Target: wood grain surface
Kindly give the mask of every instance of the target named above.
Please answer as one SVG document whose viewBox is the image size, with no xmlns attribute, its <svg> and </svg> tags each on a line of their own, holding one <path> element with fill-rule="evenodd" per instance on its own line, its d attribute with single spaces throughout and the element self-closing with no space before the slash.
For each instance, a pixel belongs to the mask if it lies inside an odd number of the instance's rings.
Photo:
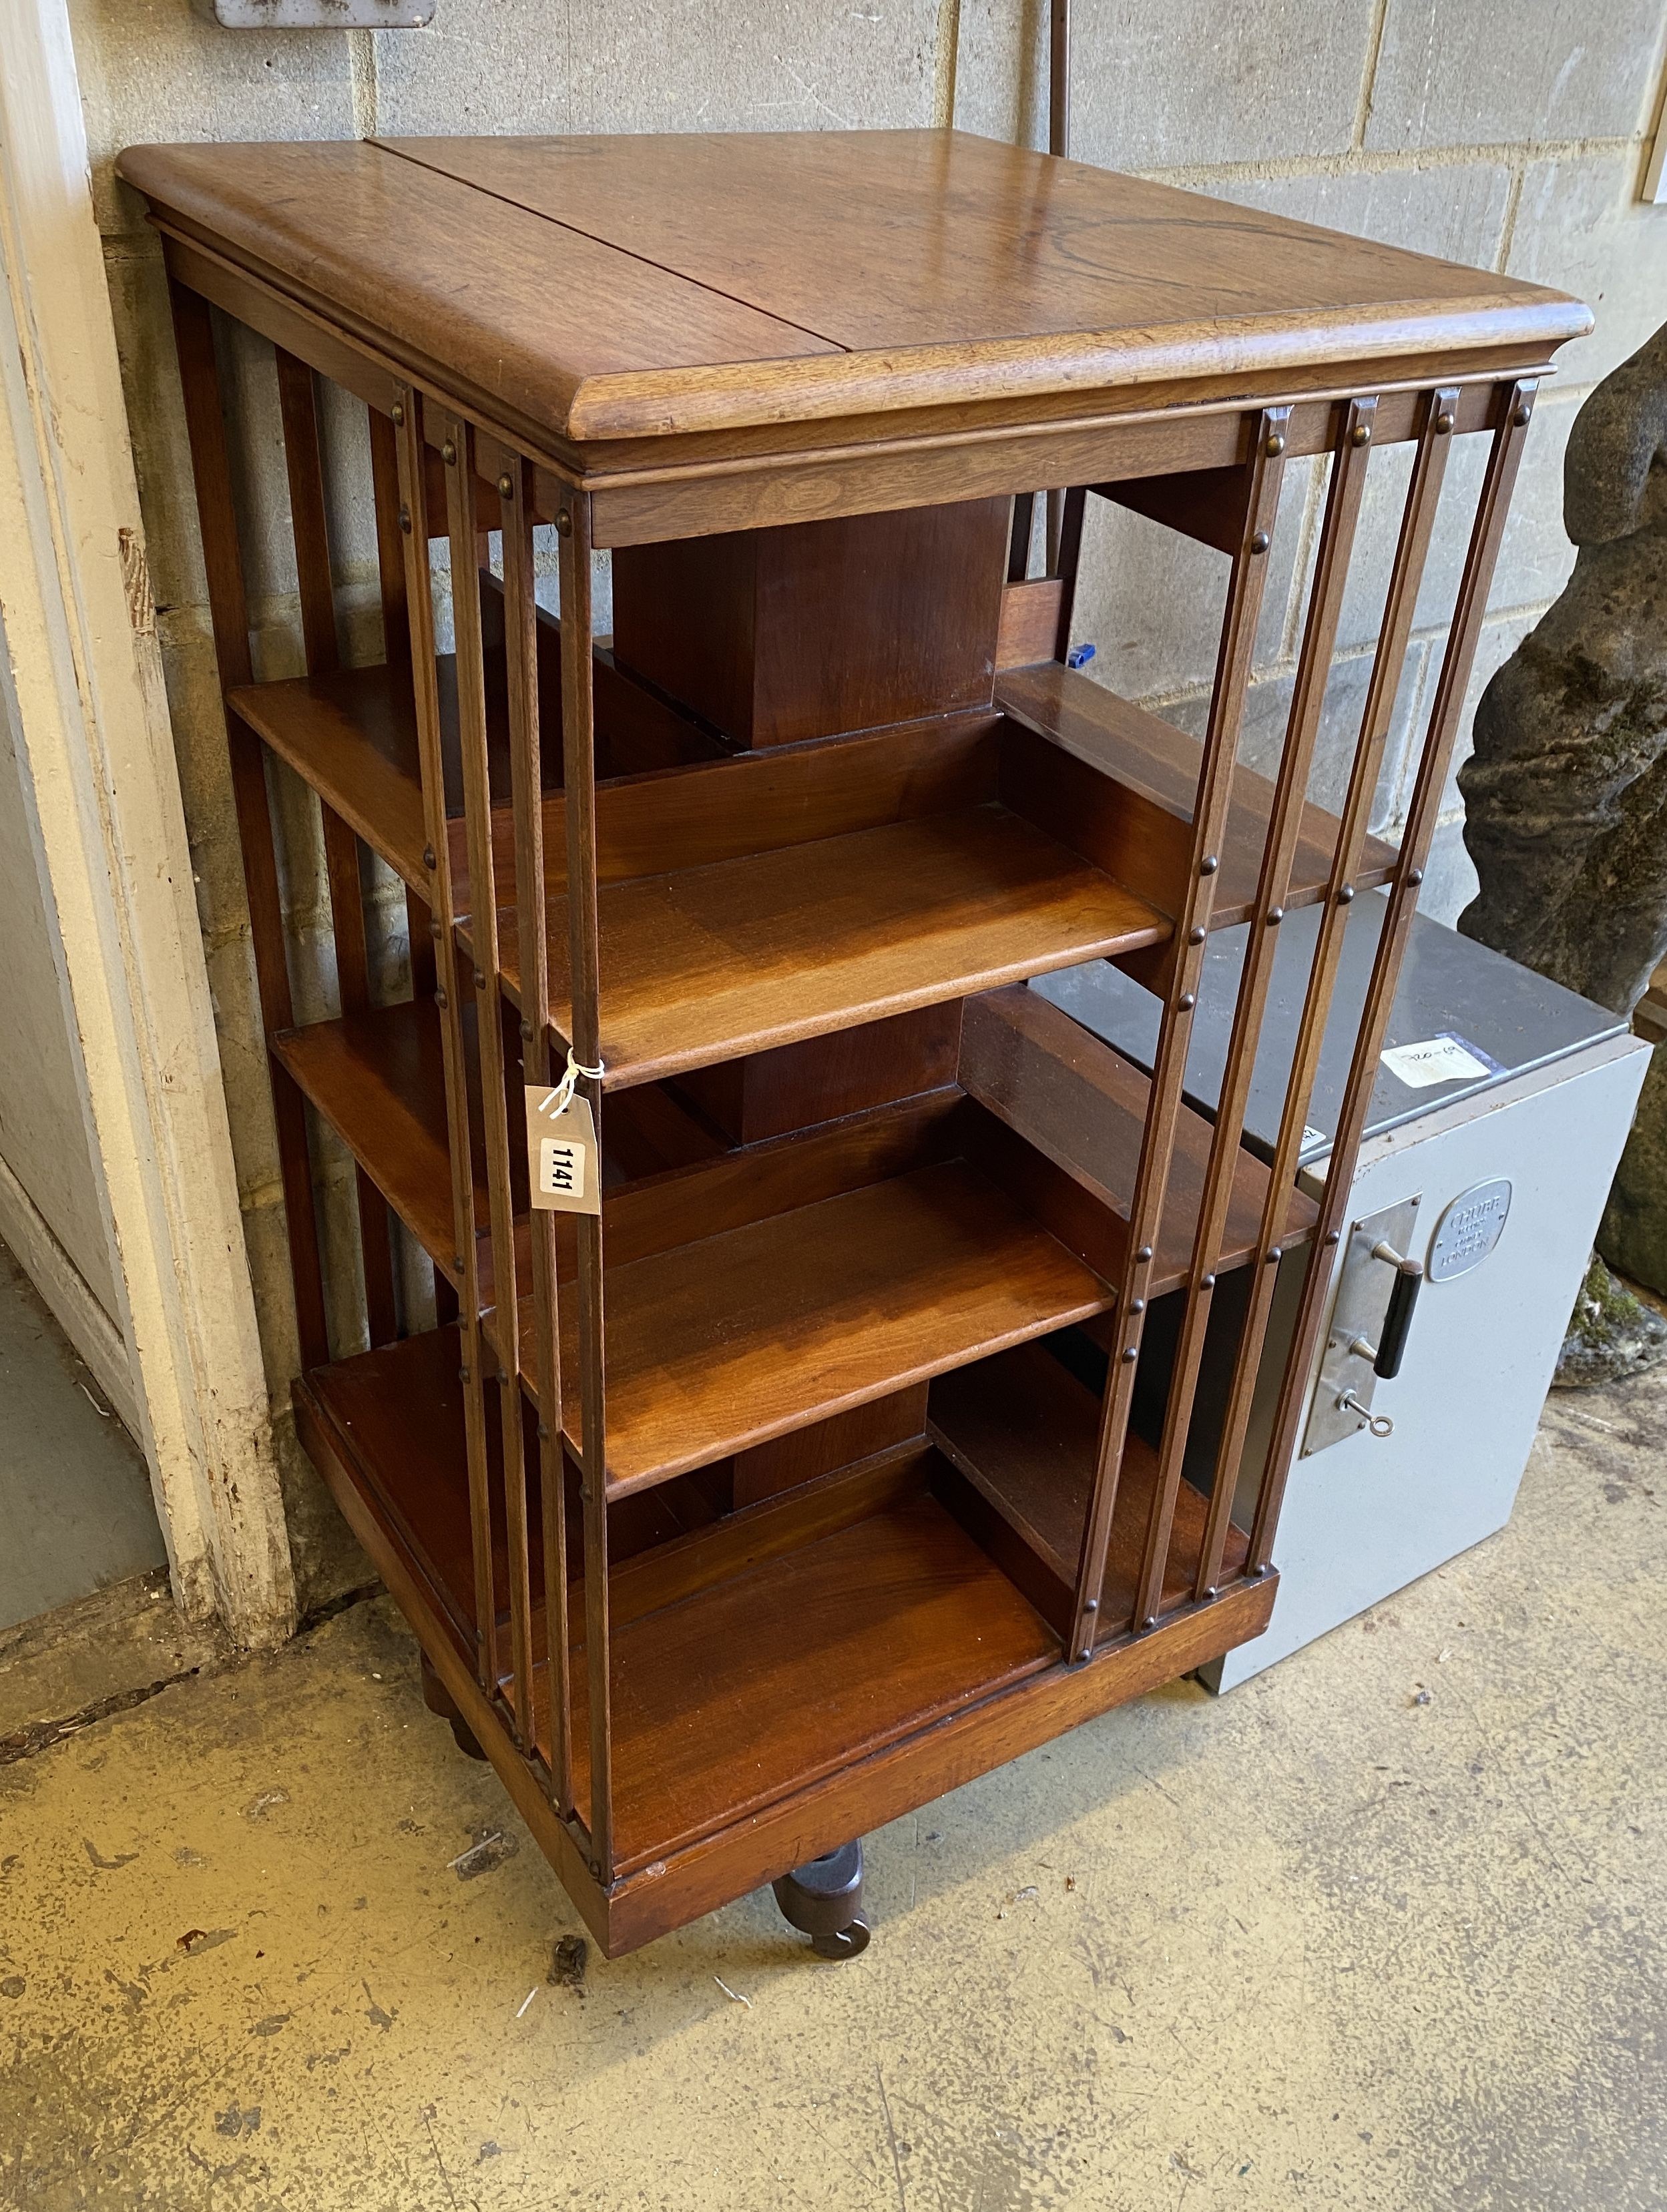
<svg viewBox="0 0 1667 2212">
<path fill-rule="evenodd" d="M 1056 662 L 1002 671 L 996 682 L 996 703 L 1013 718 L 1106 779 L 1108 787 L 1127 795 L 1119 817 L 1129 882 L 1153 896 L 1186 848 L 1202 751 L 1198 741 L 1077 671 Z M 1230 927 L 1248 919 L 1266 842 L 1275 786 L 1242 764 L 1235 768 L 1211 927 Z M 1336 817 L 1310 803 L 1304 806 L 1286 906 L 1291 909 L 1316 902 L 1327 884 L 1340 826 Z M 1360 890 L 1387 882 L 1396 858 L 1395 848 L 1368 836 L 1353 881 Z M 1150 802 L 1149 809 L 1129 808 L 1127 796 Z"/>
<path fill-rule="evenodd" d="M 1095 1464 L 1100 1416 L 1100 1401 L 1041 1343 L 1031 1343 L 941 1377 L 933 1384 L 928 1403 L 928 1434 L 1031 1548 L 1054 1577 L 1067 1603 L 1075 1576 Z M 1150 1502 L 1159 1469 L 1155 1451 L 1132 1431 L 1125 1443 L 1101 1594 L 1099 1638 L 1122 1633 L 1130 1626 L 1141 1575 Z M 1185 1480 L 1178 1487 L 1159 1610 L 1166 1613 L 1188 1601 L 1201 1550 L 1208 1501 Z M 1248 1548 L 1248 1533 L 1230 1526 L 1222 1572 L 1223 1582 L 1241 1573 Z"/>
<path fill-rule="evenodd" d="M 398 364 L 512 426 L 562 441 L 670 436 L 727 427 L 959 404 L 1027 392 L 1073 398 L 1088 391 L 1469 349 L 1506 351 L 1524 366 L 1591 325 L 1585 308 L 1547 289 L 957 132 L 916 131 L 524 140 L 495 138 L 132 148 L 119 170 L 177 229 L 262 274 Z"/>
<path fill-rule="evenodd" d="M 988 806 L 900 823 L 667 875 L 605 886 L 599 900 L 602 978 L 601 1050 L 611 1085 L 621 1087 L 934 1003 L 1092 957 L 1159 943 L 1169 924 L 1144 902 L 1007 810 Z M 552 1020 L 567 1034 L 568 998 L 565 901 L 549 905 Z M 501 955 L 512 984 L 519 977 L 519 933 L 508 912 L 501 916 Z"/>
<path fill-rule="evenodd" d="M 958 1161 L 928 1166 L 607 1269 L 607 1472 L 610 1495 L 618 1496 L 837 1414 L 990 1351 L 1103 1310 L 1108 1297 L 1098 1278 L 984 1177 Z M 563 1408 L 570 1438 L 581 1420 L 571 1401 Z M 563 1303 L 564 1334 L 571 1331 L 571 1300 Z M 530 1300 L 520 1322 L 531 1328 Z"/>
</svg>

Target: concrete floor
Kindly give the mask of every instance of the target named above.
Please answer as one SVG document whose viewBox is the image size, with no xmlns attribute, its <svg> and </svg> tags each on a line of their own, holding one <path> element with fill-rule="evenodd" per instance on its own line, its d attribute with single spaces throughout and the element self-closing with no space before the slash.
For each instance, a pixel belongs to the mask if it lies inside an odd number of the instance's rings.
<svg viewBox="0 0 1667 2212">
<path fill-rule="evenodd" d="M 1661 1475 L 1667 1375 L 1615 1395 L 1554 1401 L 1510 1531 L 1218 1704 L 1186 1684 L 1115 1714 L 870 1839 L 873 1948 L 851 1965 L 813 1964 L 760 1894 L 570 1986 L 551 1978 L 553 1945 L 578 1923 L 490 1771 L 465 1761 L 418 1702 L 414 1648 L 385 1601 L 356 1604 L 273 1658 L 216 1663 L 62 1740 L 39 1728 L 0 1748 L 0 2196 L 4 2206 L 173 2212 L 507 2212 L 861 2208 L 862 2212 L 1204 2212 L 1653 2208 L 1667 2199 L 1663 1930 L 1667 1928 L 1667 1593 Z M 52 1693 L 50 1656 L 0 1663 L 0 1735 Z"/>
<path fill-rule="evenodd" d="M 6 1247 L 0 1244 L 0 1631 L 80 1598 L 105 1584 L 162 1564 L 167 1554 L 143 1455 L 105 1400 L 46 1304 Z"/>
</svg>

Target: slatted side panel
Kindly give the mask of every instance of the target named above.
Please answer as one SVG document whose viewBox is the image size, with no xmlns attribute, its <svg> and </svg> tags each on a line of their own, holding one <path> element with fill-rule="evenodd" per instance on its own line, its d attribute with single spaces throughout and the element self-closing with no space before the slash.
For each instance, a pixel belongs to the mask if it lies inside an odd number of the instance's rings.
<svg viewBox="0 0 1667 2212">
<path fill-rule="evenodd" d="M 1135 1618 L 1143 1627 L 1156 1625 L 1180 1482 L 1258 1042 L 1284 910 L 1361 501 L 1377 403 L 1361 398 L 1342 410 L 1305 634 L 1249 930 L 1245 957 L 1195 1232 L 1136 1601 Z"/>
<path fill-rule="evenodd" d="M 1165 1413 L 1157 1478 L 1147 1508 L 1132 1626 L 1150 1632 L 1163 1618 L 1163 1595 L 1206 1335 L 1223 1255 L 1226 1215 L 1364 489 L 1378 402 L 1369 393 L 1338 409 L 1336 438 L 1303 641 L 1248 934 Z M 1362 724 L 1333 854 L 1196 1560 L 1188 1560 L 1185 1604 L 1218 1595 L 1271 1311 L 1280 1240 L 1457 411 L 1458 392 L 1441 386 L 1427 394 Z M 1249 1532 L 1245 1572 L 1268 1571 L 1287 1463 L 1295 1449 L 1364 1123 L 1533 398 L 1533 386 L 1517 382 L 1496 389 L 1490 453 L 1386 916 L 1358 1028 L 1317 1239 L 1280 1380 L 1275 1426 Z M 1146 1301 L 1143 1265 L 1155 1243 L 1171 1158 L 1171 1122 L 1195 998 L 1214 842 L 1226 805 L 1253 633 L 1259 573 L 1250 565 L 1273 526 L 1283 426 L 1271 410 L 1255 427 L 1194 823 L 1195 890 L 1177 931 L 1183 957 L 1165 1003 L 1131 1228 L 1131 1261 L 1120 1285 L 1098 1459 L 1079 1571 L 1075 1656 L 1087 1656 L 1097 1636 L 1122 1626 L 1096 1620 Z"/>
<path fill-rule="evenodd" d="M 1345 1091 L 1319 1232 L 1326 1249 L 1340 1237 L 1347 1212 L 1353 1167 L 1369 1109 L 1399 969 L 1455 742 L 1469 678 L 1537 388 L 1534 380 L 1500 386 L 1488 459 L 1471 532 L 1445 653 L 1416 774 L 1408 816 Z M 1280 1391 L 1266 1472 L 1252 1524 L 1249 1565 L 1254 1574 L 1268 1566 L 1288 1464 L 1293 1452 L 1325 1310 L 1327 1273 L 1311 1269 Z M 1429 435 L 1448 442 L 1440 422 L 1454 421 L 1453 394 L 1439 392 L 1431 396 Z"/>
<path fill-rule="evenodd" d="M 1183 896 L 1176 920 L 1177 958 L 1165 994 L 1129 1221 L 1128 1255 L 1116 1288 L 1116 1319 L 1097 1461 L 1078 1568 L 1071 1650 L 1079 1660 L 1090 1656 L 1094 1644 L 1119 1473 L 1126 1442 L 1155 1249 L 1174 1150 L 1185 1066 L 1232 782 L 1283 470 L 1289 409 L 1262 410 L 1256 422 L 1217 660 L 1215 687 L 1203 747 Z"/>
<path fill-rule="evenodd" d="M 1261 1225 L 1253 1267 L 1250 1302 L 1230 1386 L 1214 1487 L 1195 1581 L 1195 1595 L 1208 1597 L 1217 1587 L 1275 1291 L 1275 1267 L 1271 1262 L 1282 1230 L 1272 1199 L 1294 1179 L 1345 933 L 1392 713 L 1452 444 L 1455 392 L 1439 389 L 1428 396 L 1416 445 L 1373 665 L 1343 807 L 1276 1142 L 1269 1206 Z M 1335 1239 L 1323 1228 L 1313 1275 L 1323 1281 Z"/>
</svg>

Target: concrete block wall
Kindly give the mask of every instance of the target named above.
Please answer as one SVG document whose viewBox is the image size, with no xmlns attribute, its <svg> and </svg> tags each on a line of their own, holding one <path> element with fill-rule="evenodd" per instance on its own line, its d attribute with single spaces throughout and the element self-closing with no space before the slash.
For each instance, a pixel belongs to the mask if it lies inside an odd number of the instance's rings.
<svg viewBox="0 0 1667 2212">
<path fill-rule="evenodd" d="M 224 33 L 180 0 L 70 0 L 127 390 L 248 1234 L 277 1415 L 283 1431 L 295 1358 L 277 1173 L 181 414 L 157 245 L 111 163 L 129 142 L 412 133 L 887 127 L 955 122 L 994 137 L 1046 143 L 1046 0 L 862 0 L 835 11 L 810 1 L 578 0 L 555 12 L 532 0 L 441 0 L 427 32 Z M 1561 451 L 1580 398 L 1667 316 L 1667 211 L 1638 203 L 1667 30 L 1659 0 L 1075 0 L 1073 151 L 1077 157 L 1579 292 L 1598 318 L 1539 404 L 1469 699 L 1560 590 L 1573 562 L 1560 520 Z M 1211 670 L 1225 562 L 1098 503 L 1086 538 L 1078 623 L 1099 678 L 1196 729 Z M 299 627 L 272 373 L 259 346 L 234 344 L 227 363 L 251 519 L 245 550 L 261 672 L 300 666 Z M 1256 761 L 1278 743 L 1311 570 L 1324 473 L 1318 463 L 1293 471 L 1281 509 L 1244 749 Z M 1461 447 L 1400 699 L 1375 826 L 1393 836 L 1405 817 L 1408 760 L 1431 698 L 1481 455 Z M 380 653 L 365 441 L 356 410 L 332 405 L 324 428 L 336 492 L 335 550 L 344 629 L 356 655 Z M 314 809 L 281 776 L 288 904 L 301 1008 L 325 1012 L 334 998 Z M 1335 791 L 1342 745 L 1352 744 L 1385 574 L 1383 552 L 1353 587 L 1326 710 L 1333 742 L 1316 769 L 1317 796 Z M 298 1565 L 319 1590 L 340 1573 L 310 1470 L 287 1453 Z M 1471 895 L 1456 789 L 1450 787 L 1425 896 L 1448 919 Z M 1387 451 L 1374 459 L 1362 540 L 1385 544 L 1405 461 Z M 405 951 L 397 888 L 377 870 L 368 886 L 385 974 L 396 979 Z M 348 1163 L 327 1146 L 316 1159 L 331 1242 L 351 1244 Z"/>
</svg>

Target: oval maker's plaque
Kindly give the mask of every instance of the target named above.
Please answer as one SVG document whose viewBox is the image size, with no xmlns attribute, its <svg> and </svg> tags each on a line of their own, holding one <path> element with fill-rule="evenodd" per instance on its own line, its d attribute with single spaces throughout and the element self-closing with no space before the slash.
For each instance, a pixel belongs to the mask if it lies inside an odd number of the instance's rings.
<svg viewBox="0 0 1667 2212">
<path fill-rule="evenodd" d="M 1430 1281 L 1439 1282 L 1460 1276 L 1479 1265 L 1494 1249 L 1509 1213 L 1513 1187 L 1508 1179 L 1496 1178 L 1476 1184 L 1454 1198 L 1439 1218 L 1432 1239 L 1427 1272 Z"/>
</svg>

